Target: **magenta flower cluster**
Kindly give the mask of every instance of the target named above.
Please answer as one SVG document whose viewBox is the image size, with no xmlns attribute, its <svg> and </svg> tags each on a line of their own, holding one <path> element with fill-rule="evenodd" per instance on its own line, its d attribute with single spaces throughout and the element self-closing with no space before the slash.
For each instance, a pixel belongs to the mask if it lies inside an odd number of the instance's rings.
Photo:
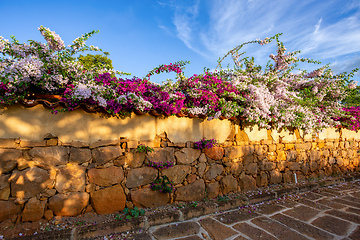
<svg viewBox="0 0 360 240">
<path fill-rule="evenodd" d="M 191 117 L 208 117 L 208 120 L 219 118 L 240 119 L 263 128 L 275 128 L 279 129 L 298 128 L 308 133 L 341 124 L 352 130 L 360 130 L 359 115 L 359 107 L 345 108 L 341 103 L 351 89 L 356 88 L 356 83 L 348 81 L 358 69 L 354 69 L 351 73 L 334 74 L 326 65 L 310 73 L 304 70 L 293 72 L 298 62 L 319 63 L 311 59 L 295 57 L 298 51 L 287 53 L 284 44 L 278 39 L 281 34 L 277 34 L 273 37 L 244 43 L 229 51 L 219 62 L 220 71 L 206 72 L 186 78 L 183 74 L 184 66 L 189 62 L 181 61 L 159 66 L 150 71 L 144 78 L 116 78 L 115 74 L 123 75 L 125 73 L 104 68 L 85 69 L 75 57 L 76 54 L 86 51 L 102 51 L 98 47 L 85 45 L 86 40 L 98 31 L 93 31 L 75 39 L 71 45 L 66 45 L 56 33 L 42 26 L 38 29 L 46 40 L 46 44 L 32 40 L 27 43 L 20 44 L 13 36 L 11 41 L 0 36 L 0 104 L 11 105 L 23 101 L 33 100 L 36 93 L 60 95 L 66 107 L 62 109 L 53 109 L 54 113 L 73 110 L 84 104 L 89 108 L 106 112 L 117 117 L 129 116 L 131 112 L 170 115 L 184 113 Z M 253 58 L 242 58 L 241 48 L 249 43 L 267 44 L 274 40 L 277 42 L 277 55 L 269 55 L 273 61 L 264 69 L 255 63 Z M 175 84 L 170 80 L 161 85 L 150 82 L 150 76 L 165 72 L 174 72 L 177 76 Z M 233 69 L 221 69 L 221 61 L 231 55 L 236 65 Z"/>
<path fill-rule="evenodd" d="M 355 107 L 343 108 L 343 110 L 346 113 L 347 117 L 343 117 L 336 119 L 341 122 L 341 125 L 345 127 L 354 131 L 360 130 L 360 106 Z"/>
<path fill-rule="evenodd" d="M 194 143 L 194 147 L 197 149 L 201 149 L 199 150 L 205 149 L 209 149 L 213 147 L 218 145 L 218 141 L 215 139 L 211 139 L 205 140 L 207 139 L 202 139 L 202 140 L 195 142 Z"/>
<path fill-rule="evenodd" d="M 215 73 L 206 72 L 200 75 L 195 75 L 181 82 L 178 88 L 186 95 L 185 106 L 188 112 L 195 115 L 205 115 L 211 117 L 218 117 L 221 115 L 228 117 L 239 116 L 241 113 L 245 104 L 246 99 L 242 97 L 247 93 L 238 91 L 235 85 L 228 81 L 222 79 L 220 75 Z M 228 106 L 231 106 L 231 110 Z"/>
<path fill-rule="evenodd" d="M 169 73 L 169 72 L 173 72 L 177 74 L 178 78 L 181 78 L 182 72 L 182 71 L 187 63 L 189 63 L 189 61 L 178 61 L 178 62 L 167 64 L 161 65 L 155 68 L 147 74 L 147 78 L 150 79 L 151 76 L 155 74 L 159 74 L 164 72 Z"/>
<path fill-rule="evenodd" d="M 147 166 L 152 167 L 156 169 L 162 170 L 160 169 L 166 169 L 170 168 L 174 166 L 174 163 L 169 161 L 168 161 L 164 163 L 162 162 L 158 162 L 148 161 Z"/>
</svg>

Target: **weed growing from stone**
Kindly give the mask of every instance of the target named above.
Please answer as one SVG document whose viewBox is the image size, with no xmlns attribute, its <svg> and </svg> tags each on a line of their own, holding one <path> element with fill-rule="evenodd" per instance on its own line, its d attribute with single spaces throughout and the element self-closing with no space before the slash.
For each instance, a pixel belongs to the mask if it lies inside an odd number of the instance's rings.
<svg viewBox="0 0 360 240">
<path fill-rule="evenodd" d="M 182 203 L 178 204 L 178 208 L 182 208 L 181 209 L 186 207 L 186 204 L 180 204 Z"/>
<path fill-rule="evenodd" d="M 229 198 L 226 194 L 226 196 L 220 196 L 217 198 L 217 202 L 218 201 L 224 202 L 229 201 Z"/>
<path fill-rule="evenodd" d="M 146 146 L 142 144 L 138 145 L 135 151 L 135 152 L 140 153 L 144 153 L 153 152 L 154 150 L 154 149 L 148 146 Z"/>
<path fill-rule="evenodd" d="M 126 207 L 123 211 L 125 215 L 125 218 L 128 220 L 132 218 L 136 218 L 140 216 L 143 216 L 145 213 L 146 212 L 142 209 L 139 210 L 137 207 L 135 207 L 132 209 L 130 209 Z"/>
<path fill-rule="evenodd" d="M 77 226 L 81 226 L 85 224 L 85 221 L 80 221 L 76 223 Z"/>
<path fill-rule="evenodd" d="M 152 183 L 151 183 L 150 187 L 152 190 L 159 191 L 165 193 L 170 193 L 174 191 L 174 189 L 173 182 L 169 180 L 167 176 L 163 176 L 158 179 L 157 179 Z"/>
</svg>

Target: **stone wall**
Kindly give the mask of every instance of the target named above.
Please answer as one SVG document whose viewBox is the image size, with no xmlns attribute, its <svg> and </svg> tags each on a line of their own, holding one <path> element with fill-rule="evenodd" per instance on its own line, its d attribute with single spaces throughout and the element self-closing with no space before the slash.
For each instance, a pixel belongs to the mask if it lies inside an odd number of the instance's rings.
<svg viewBox="0 0 360 240">
<path fill-rule="evenodd" d="M 297 130 L 283 131 L 260 129 L 256 126 L 244 126 L 239 121 L 178 118 L 173 116 L 168 118 L 145 115 L 124 119 L 104 118 L 81 111 L 76 111 L 58 116 L 52 115 L 42 107 L 25 109 L 20 106 L 13 106 L 0 116 L 0 222 L 9 218 L 14 222 L 25 221 L 37 221 L 43 218 L 50 219 L 54 216 L 74 216 L 84 213 L 94 211 L 100 215 L 119 211 L 127 207 L 157 207 L 169 203 L 185 201 L 196 201 L 206 198 L 213 198 L 234 192 L 247 191 L 274 184 L 287 183 L 297 181 L 346 173 L 360 170 L 359 162 L 360 134 L 343 129 L 327 129 L 319 134 L 307 135 Z M 155 180 L 165 175 L 175 184 L 175 191 L 169 194 L 151 190 L 149 186 Z M 196 150 L 193 142 L 203 138 L 220 140 L 220 146 L 205 150 Z M 170 162 L 175 165 L 170 168 L 161 170 L 147 166 L 149 162 Z M 154 148 L 154 153 L 136 153 L 135 150 L 140 143 Z"/>
<path fill-rule="evenodd" d="M 194 148 L 192 142 L 178 143 L 174 144 L 168 140 L 166 133 L 156 136 L 156 141 L 148 142 L 156 151 L 149 153 L 136 153 L 135 149 L 140 142 L 120 138 L 115 140 L 99 141 L 89 144 L 78 142 L 62 144 L 56 136 L 48 135 L 41 141 L 32 141 L 17 139 L 0 139 L 0 221 L 10 218 L 14 221 L 37 221 L 42 218 L 51 219 L 54 215 L 63 216 L 74 216 L 87 212 L 94 211 L 99 214 L 106 214 L 122 210 L 126 207 L 155 207 L 178 201 L 195 201 L 207 198 L 212 198 L 234 192 L 253 190 L 273 184 L 294 182 L 296 173 L 297 181 L 343 173 L 359 171 L 359 140 L 338 139 L 305 141 L 301 139 L 291 142 L 264 140 L 258 142 L 242 141 L 224 142 L 221 146 L 201 151 Z M 149 186 L 154 180 L 165 175 L 175 183 L 175 191 L 169 194 L 151 190 Z M 167 169 L 159 170 L 147 166 L 148 161 L 157 162 L 173 162 L 174 166 Z M 242 139 L 248 137 L 246 133 L 237 133 L 233 139 Z"/>
</svg>

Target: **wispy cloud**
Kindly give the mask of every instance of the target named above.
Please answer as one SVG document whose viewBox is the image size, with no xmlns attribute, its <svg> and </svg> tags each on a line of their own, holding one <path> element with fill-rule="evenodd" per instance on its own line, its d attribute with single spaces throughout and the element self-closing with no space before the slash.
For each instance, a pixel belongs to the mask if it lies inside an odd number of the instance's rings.
<svg viewBox="0 0 360 240">
<path fill-rule="evenodd" d="M 237 45 L 247 41 L 272 36 L 280 31 L 285 34 L 280 38 L 290 50 L 301 50 L 303 56 L 326 62 L 330 61 L 335 62 L 335 58 L 341 58 L 344 62 L 343 66 L 352 66 L 351 61 L 355 61 L 353 57 L 345 58 L 343 56 L 360 53 L 360 5 L 359 1 L 344 0 L 322 1 L 305 0 L 301 1 L 289 0 L 270 1 L 256 0 L 229 0 L 225 1 L 217 0 L 207 1 L 207 14 L 199 14 L 199 1 L 195 1 L 191 6 L 180 7 L 180 1 L 175 8 L 173 22 L 176 28 L 178 38 L 189 48 L 205 57 L 216 59 Z M 253 55 L 266 62 L 268 58 L 268 47 L 258 47 Z"/>
<path fill-rule="evenodd" d="M 207 58 L 207 55 L 198 48 L 193 45 L 194 43 L 197 44 L 196 38 L 197 36 L 197 30 L 199 26 L 198 16 L 199 12 L 199 8 L 200 0 L 196 0 L 191 2 L 186 5 L 182 0 L 181 4 L 174 5 L 175 11 L 173 20 L 173 24 L 175 25 L 178 38 L 190 49 L 199 54 Z"/>
<path fill-rule="evenodd" d="M 320 18 L 320 19 L 316 25 L 315 24 L 315 29 L 314 33 L 316 34 L 319 30 L 321 26 L 322 18 Z"/>
</svg>

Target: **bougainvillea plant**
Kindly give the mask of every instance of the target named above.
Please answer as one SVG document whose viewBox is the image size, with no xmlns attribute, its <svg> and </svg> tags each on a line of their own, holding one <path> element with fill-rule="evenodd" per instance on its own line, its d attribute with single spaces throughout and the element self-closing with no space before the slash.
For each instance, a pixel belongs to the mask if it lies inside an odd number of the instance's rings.
<svg viewBox="0 0 360 240">
<path fill-rule="evenodd" d="M 209 149 L 215 146 L 218 146 L 219 144 L 217 140 L 215 139 L 202 139 L 202 140 L 194 142 L 194 147 L 197 149 L 201 149 L 199 150 L 205 149 Z"/>
<path fill-rule="evenodd" d="M 163 170 L 161 169 L 166 169 L 170 168 L 174 166 L 174 163 L 169 161 L 168 161 L 164 163 L 162 162 L 158 162 L 148 161 L 147 166 L 152 167 L 156 169 Z"/>
<path fill-rule="evenodd" d="M 349 73 L 333 74 L 327 65 L 310 72 L 296 69 L 298 63 L 320 63 L 310 59 L 296 57 L 299 51 L 287 52 L 285 46 L 279 39 L 280 34 L 261 40 L 256 40 L 244 43 L 229 51 L 219 62 L 219 69 L 213 72 L 208 71 L 186 78 L 182 72 L 186 62 L 177 62 L 157 67 L 144 78 L 116 78 L 115 73 L 119 75 L 124 73 L 115 70 L 98 68 L 94 69 L 85 68 L 74 56 L 79 53 L 90 50 L 101 51 L 98 47 L 85 45 L 86 40 L 98 31 L 93 31 L 75 39 L 71 45 L 66 46 L 58 34 L 42 26 L 38 28 L 45 39 L 46 43 L 30 40 L 26 43 L 19 43 L 13 36 L 10 41 L 0 36 L 0 52 L 3 56 L 0 60 L 0 104 L 9 105 L 34 98 L 34 93 L 56 94 L 61 96 L 61 101 L 67 105 L 64 109 L 54 109 L 54 113 L 61 111 L 71 111 L 84 104 L 97 106 L 114 116 L 130 115 L 131 111 L 145 113 L 154 111 L 164 115 L 170 115 L 182 112 L 211 119 L 223 117 L 230 118 L 244 118 L 247 123 L 256 124 L 264 128 L 299 128 L 307 133 L 341 125 L 353 130 L 359 129 L 356 120 L 357 109 L 343 109 L 342 100 L 352 93 L 356 85 L 351 79 L 358 68 Z M 245 45 L 254 43 L 264 45 L 274 41 L 277 45 L 277 53 L 269 55 L 271 62 L 264 69 L 255 63 L 253 58 L 243 57 L 244 53 L 239 52 Z M 164 72 L 176 72 L 177 82 L 168 81 L 163 84 L 156 84 L 149 81 L 150 76 Z M 223 69 L 220 64 L 230 54 L 235 63 L 234 69 Z"/>
<path fill-rule="evenodd" d="M 343 108 L 347 115 L 337 119 L 337 120 L 341 122 L 341 126 L 345 127 L 351 130 L 356 131 L 360 130 L 360 106 L 356 107 Z"/>
</svg>

